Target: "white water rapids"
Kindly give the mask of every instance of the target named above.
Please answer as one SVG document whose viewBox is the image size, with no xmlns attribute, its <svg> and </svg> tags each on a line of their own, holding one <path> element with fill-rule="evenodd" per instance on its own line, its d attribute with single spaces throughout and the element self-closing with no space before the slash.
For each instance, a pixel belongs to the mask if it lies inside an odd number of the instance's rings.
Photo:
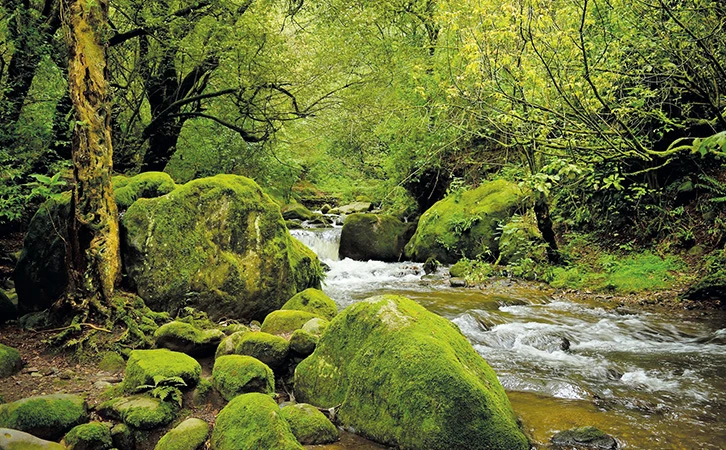
<svg viewBox="0 0 726 450">
<path fill-rule="evenodd" d="M 340 228 L 292 230 L 294 236 L 312 249 L 330 268 L 323 289 L 341 308 L 369 296 L 387 293 L 404 295 L 454 322 L 497 373 L 506 391 L 531 393 L 542 397 L 593 404 L 614 423 L 626 422 L 638 438 L 619 436 L 622 445 L 632 448 L 726 448 L 726 316 L 718 311 L 712 315 L 651 313 L 605 306 L 589 301 L 552 300 L 541 292 L 505 280 L 490 290 L 449 288 L 443 273 L 425 277 L 421 264 L 408 262 L 399 263 L 363 262 L 337 258 Z"/>
</svg>

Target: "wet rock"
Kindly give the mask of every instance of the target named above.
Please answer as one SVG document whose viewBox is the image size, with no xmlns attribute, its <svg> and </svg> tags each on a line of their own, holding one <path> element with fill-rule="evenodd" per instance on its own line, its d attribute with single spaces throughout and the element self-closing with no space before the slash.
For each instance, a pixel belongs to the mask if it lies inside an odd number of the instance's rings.
<svg viewBox="0 0 726 450">
<path fill-rule="evenodd" d="M 195 418 L 188 418 L 161 438 L 157 444 L 154 450 L 196 450 L 201 448 L 204 444 L 209 434 L 209 426 L 205 421 Z"/>
<path fill-rule="evenodd" d="M 571 344 L 569 340 L 565 337 L 561 337 L 560 340 L 560 349 L 563 351 L 569 351 L 571 346 Z"/>
<path fill-rule="evenodd" d="M 400 260 L 405 246 L 413 233 L 413 229 L 410 224 L 405 224 L 393 216 L 372 214 L 352 214 L 345 219 L 341 234 L 339 252 L 339 257 L 362 261 L 375 260 L 393 262 Z"/>
<path fill-rule="evenodd" d="M 66 394 L 57 394 L 53 395 L 37 396 L 23 399 L 10 403 L 0 405 L 0 427 L 15 429 L 26 432 L 43 439 L 58 440 L 75 426 L 88 421 L 88 411 L 86 401 L 79 396 Z"/>
<path fill-rule="evenodd" d="M 110 427 L 100 422 L 92 422 L 77 426 L 70 430 L 66 435 L 63 440 L 68 450 L 107 450 L 112 448 L 113 444 L 111 434 Z"/>
<path fill-rule="evenodd" d="M 217 358 L 214 364 L 212 375 L 212 382 L 214 386 L 220 393 L 225 400 L 229 401 L 238 395 L 246 393 L 257 392 L 265 394 L 270 394 L 274 392 L 274 376 L 272 370 L 265 364 L 257 359 L 250 356 L 238 355 L 228 355 Z"/>
<path fill-rule="evenodd" d="M 18 351 L 11 347 L 1 344 L 0 345 L 0 379 L 8 377 L 14 374 L 20 370 L 22 366 L 22 360 Z"/>
<path fill-rule="evenodd" d="M 596 428 L 591 426 L 576 428 L 556 433 L 551 440 L 553 445 L 566 448 L 608 450 L 614 450 L 618 448 L 618 444 L 612 436 L 608 435 Z"/>
<path fill-rule="evenodd" d="M 162 348 L 184 353 L 196 357 L 212 356 L 221 341 L 225 336 L 223 332 L 217 329 L 212 329 L 204 330 L 185 322 L 177 321 L 173 321 L 158 328 L 154 334 L 156 346 Z"/>
<path fill-rule="evenodd" d="M 438 260 L 434 259 L 436 258 L 431 257 L 426 260 L 423 265 L 423 269 L 425 274 L 428 275 L 435 273 L 437 270 L 441 265 Z M 452 276 L 456 276 L 454 275 L 452 274 Z"/>
<path fill-rule="evenodd" d="M 65 446 L 58 443 L 44 440 L 30 434 L 18 430 L 5 428 L 0 428 L 0 449 L 7 450 L 66 450 Z"/>
<path fill-rule="evenodd" d="M 458 278 L 454 277 L 455 278 L 450 278 L 449 282 L 450 286 L 456 288 L 461 288 L 469 286 L 466 280 L 462 278 Z"/>
<path fill-rule="evenodd" d="M 348 215 L 356 213 L 363 213 L 369 211 L 373 205 L 369 202 L 353 202 L 353 203 L 346 205 L 341 206 L 335 209 L 337 214 L 343 214 Z M 333 214 L 333 210 L 330 211 L 330 213 Z"/>
<path fill-rule="evenodd" d="M 289 424 L 292 432 L 299 442 L 304 445 L 311 445 L 328 444 L 339 440 L 339 434 L 338 430 L 325 415 L 312 405 L 301 403 L 281 407 L 280 414 Z"/>
</svg>

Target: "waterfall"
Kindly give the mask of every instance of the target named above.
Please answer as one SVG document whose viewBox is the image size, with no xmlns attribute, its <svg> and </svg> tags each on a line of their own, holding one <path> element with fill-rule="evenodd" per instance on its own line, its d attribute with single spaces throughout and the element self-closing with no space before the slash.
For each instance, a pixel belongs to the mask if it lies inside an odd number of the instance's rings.
<svg viewBox="0 0 726 450">
<path fill-rule="evenodd" d="M 291 235 L 311 249 L 318 257 L 322 261 L 327 263 L 339 260 L 338 253 L 342 228 L 337 228 L 299 229 L 290 230 Z"/>
</svg>

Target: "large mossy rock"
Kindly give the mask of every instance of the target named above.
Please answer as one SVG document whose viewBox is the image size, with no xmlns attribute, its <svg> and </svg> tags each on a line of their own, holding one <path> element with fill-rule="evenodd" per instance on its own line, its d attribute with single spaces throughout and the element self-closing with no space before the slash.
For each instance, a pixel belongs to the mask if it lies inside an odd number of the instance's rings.
<svg viewBox="0 0 726 450">
<path fill-rule="evenodd" d="M 157 398 L 144 395 L 135 395 L 133 396 L 116 398 L 102 403 L 97 409 L 98 414 L 105 418 L 120 420 L 129 426 L 142 430 L 149 430 L 167 425 L 175 419 L 177 412 L 177 405 L 170 401 L 163 401 Z"/>
<path fill-rule="evenodd" d="M 151 309 L 175 312 L 181 307 L 188 305 L 207 312 L 212 320 L 222 317 L 260 319 L 279 307 L 295 293 L 309 287 L 319 287 L 321 269 L 315 254 L 292 238 L 286 228 L 278 207 L 251 179 L 233 175 L 219 175 L 192 181 L 161 197 L 137 200 L 126 212 L 121 222 L 124 260 L 129 280 Z"/>
<path fill-rule="evenodd" d="M 229 401 L 238 395 L 246 393 L 257 392 L 271 395 L 274 391 L 274 376 L 272 370 L 265 364 L 257 359 L 250 356 L 238 355 L 227 355 L 217 358 L 215 361 L 212 373 L 213 380 L 212 383 L 225 400 Z"/>
<path fill-rule="evenodd" d="M 281 417 L 278 405 L 270 396 L 258 393 L 251 393 L 236 396 L 218 415 L 211 439 L 211 450 L 302 450 L 303 448 L 292 433 L 289 424 Z"/>
<path fill-rule="evenodd" d="M 44 440 L 30 434 L 13 429 L 4 428 L 0 428 L 0 449 L 5 450 L 67 450 L 65 446 L 58 443 Z"/>
<path fill-rule="evenodd" d="M 163 325 L 156 330 L 154 334 L 156 346 L 198 357 L 209 356 L 213 354 L 222 340 L 225 336 L 223 332 L 217 329 L 200 329 L 189 323 L 178 321 L 174 321 Z"/>
<path fill-rule="evenodd" d="M 411 260 L 423 262 L 431 257 L 445 264 L 454 263 L 463 256 L 473 259 L 480 255 L 498 255 L 497 227 L 506 223 L 522 204 L 525 193 L 515 184 L 501 179 L 484 183 L 475 189 L 450 195 L 435 204 L 421 216 L 415 233 L 405 248 L 405 256 Z"/>
<path fill-rule="evenodd" d="M 286 362 L 289 351 L 289 343 L 285 338 L 267 333 L 263 332 L 252 332 L 241 332 L 235 333 L 227 338 L 221 343 L 216 353 L 217 358 L 229 354 L 246 355 L 258 359 L 274 370 L 283 366 Z"/>
<path fill-rule="evenodd" d="M 205 421 L 195 418 L 189 418 L 164 435 L 155 446 L 154 450 L 198 450 L 203 446 L 209 434 L 209 426 Z"/>
<path fill-rule="evenodd" d="M 309 288 L 296 294 L 283 305 L 280 309 L 285 310 L 292 310 L 307 311 L 325 319 L 330 320 L 339 312 L 334 300 L 329 297 L 321 290 L 313 288 Z"/>
<path fill-rule="evenodd" d="M 331 322 L 313 354 L 298 365 L 295 372 L 295 396 L 300 401 L 326 408 L 340 406 L 338 416 L 340 423 L 378 442 L 404 449 L 436 450 L 453 449 L 528 449 L 528 442 L 518 427 L 510 404 L 494 372 L 474 349 L 454 324 L 406 298 L 388 295 L 371 298 L 348 307 Z"/>
<path fill-rule="evenodd" d="M 280 335 L 290 335 L 296 330 L 302 328 L 304 324 L 313 319 L 318 317 L 317 315 L 306 311 L 294 310 L 278 310 L 270 313 L 265 319 L 261 326 L 260 331 L 271 334 Z"/>
<path fill-rule="evenodd" d="M 140 198 L 155 198 L 167 194 L 175 189 L 176 185 L 170 176 L 163 172 L 145 172 L 129 178 L 122 176 L 114 177 L 113 184 L 115 198 L 119 211 L 123 211 Z"/>
<path fill-rule="evenodd" d="M 90 423 L 79 425 L 70 430 L 66 435 L 63 440 L 68 450 L 107 450 L 113 447 L 110 427 L 100 422 L 90 422 Z"/>
<path fill-rule="evenodd" d="M 375 260 L 392 262 L 400 260 L 406 244 L 411 237 L 413 230 L 410 224 L 405 224 L 393 216 L 373 214 L 352 214 L 346 218 L 341 233 L 339 252 L 339 257 L 362 261 Z"/>
<path fill-rule="evenodd" d="M 143 385 L 152 386 L 159 380 L 177 377 L 182 379 L 188 387 L 193 387 L 198 383 L 202 370 L 200 364 L 193 358 L 181 352 L 176 352 L 165 349 L 156 349 L 152 350 L 136 350 L 131 352 L 126 366 L 123 386 L 126 393 L 134 393 L 138 387 Z"/>
<path fill-rule="evenodd" d="M 0 379 L 8 377 L 20 370 L 22 366 L 22 360 L 19 352 L 15 349 L 0 343 Z"/>
<path fill-rule="evenodd" d="M 339 439 L 339 431 L 321 411 L 311 405 L 302 403 L 295 404 L 283 407 L 280 411 L 281 416 L 288 422 L 294 435 L 301 444 L 306 445 L 311 445 L 326 444 L 334 442 Z"/>
<path fill-rule="evenodd" d="M 25 398 L 11 403 L 0 405 L 0 428 L 10 428 L 26 432 L 43 439 L 58 440 L 76 425 L 87 422 L 89 418 L 87 405 L 84 399 L 76 395 L 62 394 L 48 395 Z"/>
</svg>

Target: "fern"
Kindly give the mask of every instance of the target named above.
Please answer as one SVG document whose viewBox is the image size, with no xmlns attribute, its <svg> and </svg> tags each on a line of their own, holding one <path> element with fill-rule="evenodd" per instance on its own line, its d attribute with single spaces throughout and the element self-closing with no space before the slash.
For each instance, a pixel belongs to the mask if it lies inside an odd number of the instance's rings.
<svg viewBox="0 0 726 450">
<path fill-rule="evenodd" d="M 181 377 L 172 377 L 154 376 L 154 385 L 141 385 L 136 388 L 136 393 L 148 391 L 151 396 L 159 399 L 162 401 L 174 401 L 180 408 L 182 405 L 182 394 L 180 388 L 188 386 Z"/>
</svg>

